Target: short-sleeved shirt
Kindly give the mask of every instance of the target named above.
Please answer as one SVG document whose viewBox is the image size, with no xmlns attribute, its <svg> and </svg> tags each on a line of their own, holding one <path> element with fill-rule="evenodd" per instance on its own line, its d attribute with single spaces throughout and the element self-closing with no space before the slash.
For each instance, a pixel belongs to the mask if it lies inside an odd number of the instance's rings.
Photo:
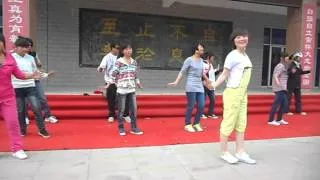
<svg viewBox="0 0 320 180">
<path fill-rule="evenodd" d="M 105 72 L 104 79 L 106 83 L 112 83 L 111 76 L 111 71 L 113 68 L 116 62 L 117 58 L 117 56 L 112 54 L 111 52 L 109 53 L 103 57 L 103 58 L 99 66 L 99 67 L 104 68 L 105 68 Z"/>
<path fill-rule="evenodd" d="M 249 67 L 250 69 L 252 66 L 252 64 L 249 57 L 245 54 L 240 53 L 238 50 L 232 50 L 227 56 L 224 64 L 224 68 L 230 70 L 230 74 L 227 80 L 227 87 L 230 88 L 235 88 L 239 87 L 243 75 L 244 69 Z"/>
<path fill-rule="evenodd" d="M 12 53 L 12 55 L 16 62 L 19 69 L 24 72 L 31 73 L 32 73 L 38 70 L 37 69 L 33 56 L 26 54 L 24 56 L 20 56 L 20 55 L 16 53 Z M 14 88 L 22 88 L 35 87 L 35 80 L 33 79 L 29 79 L 23 80 L 13 77 L 12 79 L 12 83 Z"/>
<path fill-rule="evenodd" d="M 287 85 L 288 77 L 287 68 L 286 64 L 282 63 L 278 63 L 274 69 L 272 83 L 272 91 L 275 92 L 282 91 L 286 91 L 287 89 Z M 279 80 L 280 84 L 278 85 L 275 80 L 275 78 L 276 76 Z"/>
<path fill-rule="evenodd" d="M 201 79 L 203 74 L 203 59 L 197 60 L 193 60 L 193 58 L 191 57 L 189 57 L 185 60 L 180 72 L 183 74 L 184 74 L 186 80 L 186 84 L 185 86 L 186 92 L 204 92 L 203 84 Z"/>
</svg>

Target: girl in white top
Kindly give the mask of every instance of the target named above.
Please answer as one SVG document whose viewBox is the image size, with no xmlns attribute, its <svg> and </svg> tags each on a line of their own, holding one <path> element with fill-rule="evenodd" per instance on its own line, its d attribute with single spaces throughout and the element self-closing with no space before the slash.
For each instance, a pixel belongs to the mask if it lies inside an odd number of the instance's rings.
<svg viewBox="0 0 320 180">
<path fill-rule="evenodd" d="M 257 162 L 247 154 L 244 149 L 244 135 L 247 123 L 247 90 L 251 75 L 252 64 L 246 52 L 246 48 L 248 43 L 248 31 L 240 29 L 236 29 L 231 35 L 230 38 L 234 44 L 234 49 L 227 55 L 224 66 L 224 69 L 221 75 L 213 85 L 213 89 L 217 87 L 223 82 L 227 79 L 227 87 L 223 93 L 223 120 L 221 123 L 220 132 L 221 152 L 222 150 L 221 158 L 231 164 L 237 163 L 239 161 L 250 164 L 254 164 Z M 228 138 L 233 131 L 237 132 L 236 133 L 236 153 L 234 157 L 228 150 Z"/>
</svg>

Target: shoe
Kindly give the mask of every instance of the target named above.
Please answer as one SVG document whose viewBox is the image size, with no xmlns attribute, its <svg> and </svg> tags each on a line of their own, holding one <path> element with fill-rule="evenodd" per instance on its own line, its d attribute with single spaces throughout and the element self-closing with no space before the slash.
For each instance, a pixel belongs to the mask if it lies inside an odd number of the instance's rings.
<svg viewBox="0 0 320 180">
<path fill-rule="evenodd" d="M 274 120 L 270 122 L 268 122 L 269 125 L 280 126 L 280 123 Z"/>
<path fill-rule="evenodd" d="M 125 136 L 126 134 L 126 132 L 124 128 L 119 128 L 119 135 L 121 136 Z"/>
<path fill-rule="evenodd" d="M 129 132 L 132 134 L 138 135 L 142 135 L 143 134 L 143 130 L 142 132 L 139 128 L 134 128 Z"/>
<path fill-rule="evenodd" d="M 28 158 L 27 154 L 23 151 L 25 150 L 20 150 L 15 152 L 11 155 L 14 157 L 18 159 L 23 160 Z"/>
<path fill-rule="evenodd" d="M 234 156 L 239 159 L 239 161 L 244 163 L 251 164 L 256 164 L 256 160 L 252 159 L 247 153 L 243 152 L 244 153 L 239 154 L 241 153 L 238 153 Z"/>
<path fill-rule="evenodd" d="M 230 164 L 234 164 L 239 162 L 239 159 L 238 159 L 231 154 L 232 153 L 226 152 L 224 153 L 220 156 L 221 158 L 222 159 Z"/>
<path fill-rule="evenodd" d="M 28 117 L 25 118 L 26 125 L 29 125 L 30 123 L 30 121 Z"/>
<path fill-rule="evenodd" d="M 113 121 L 114 123 L 114 117 L 109 117 L 108 120 L 108 122 L 112 123 Z"/>
<path fill-rule="evenodd" d="M 127 123 L 131 123 L 131 119 L 130 116 L 125 116 L 124 119 Z"/>
<path fill-rule="evenodd" d="M 193 126 L 193 127 L 195 131 L 199 132 L 203 132 L 204 131 L 200 123 L 196 124 Z"/>
<path fill-rule="evenodd" d="M 288 122 L 282 119 L 282 120 L 276 122 L 280 123 L 280 125 L 285 125 L 290 124 Z"/>
<path fill-rule="evenodd" d="M 203 116 L 202 114 L 200 118 L 203 119 L 207 119 L 208 117 L 207 116 L 203 114 Z"/>
<path fill-rule="evenodd" d="M 40 130 L 40 132 L 38 134 L 44 138 L 50 138 L 50 134 L 45 130 Z"/>
<path fill-rule="evenodd" d="M 45 122 L 56 123 L 58 122 L 58 120 L 55 116 L 51 116 L 47 118 L 45 118 Z"/>
<path fill-rule="evenodd" d="M 210 118 L 217 119 L 218 119 L 218 116 L 214 115 L 216 114 L 212 114 L 207 116 Z"/>
<path fill-rule="evenodd" d="M 190 132 L 196 132 L 192 125 L 190 124 L 191 125 L 187 125 L 183 128 L 187 131 Z"/>
<path fill-rule="evenodd" d="M 295 114 L 291 112 L 289 112 L 288 111 L 287 115 L 291 116 Z"/>
<path fill-rule="evenodd" d="M 305 112 L 301 112 L 300 115 L 307 115 L 307 113 Z"/>
</svg>

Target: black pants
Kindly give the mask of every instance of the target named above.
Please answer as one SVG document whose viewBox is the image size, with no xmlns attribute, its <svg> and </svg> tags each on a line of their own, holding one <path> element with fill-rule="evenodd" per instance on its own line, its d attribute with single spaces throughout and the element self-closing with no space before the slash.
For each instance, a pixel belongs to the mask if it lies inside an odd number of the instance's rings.
<svg viewBox="0 0 320 180">
<path fill-rule="evenodd" d="M 292 94 L 294 94 L 295 100 L 295 107 L 296 113 L 301 113 L 302 111 L 301 96 L 301 89 L 299 88 L 289 89 L 288 87 L 288 102 L 289 106 L 288 106 L 290 109 L 291 98 L 292 100 Z"/>
<path fill-rule="evenodd" d="M 41 110 L 40 102 L 37 95 L 37 91 L 35 87 L 29 87 L 27 88 L 16 88 L 15 91 L 17 104 L 19 121 L 20 125 L 20 129 L 23 134 L 27 133 L 26 132 L 26 128 L 27 128 L 25 120 L 26 116 L 26 108 L 25 104 L 26 104 L 25 100 L 27 99 L 31 105 L 33 111 L 35 115 L 35 117 L 39 131 L 47 130 L 45 128 L 44 119 L 42 115 Z"/>
<path fill-rule="evenodd" d="M 205 100 L 207 95 L 208 96 L 210 101 L 209 102 L 208 114 L 206 115 L 212 115 L 214 114 L 215 98 L 215 91 L 213 90 L 208 89 L 205 85 L 204 87 L 205 93 Z"/>
<path fill-rule="evenodd" d="M 106 91 L 107 97 L 108 106 L 109 112 L 109 117 L 113 117 L 116 118 L 116 114 L 117 100 L 117 88 L 115 84 L 111 84 Z M 123 116 L 125 116 L 123 117 L 129 116 L 129 100 L 126 100 L 126 104 Z"/>
</svg>

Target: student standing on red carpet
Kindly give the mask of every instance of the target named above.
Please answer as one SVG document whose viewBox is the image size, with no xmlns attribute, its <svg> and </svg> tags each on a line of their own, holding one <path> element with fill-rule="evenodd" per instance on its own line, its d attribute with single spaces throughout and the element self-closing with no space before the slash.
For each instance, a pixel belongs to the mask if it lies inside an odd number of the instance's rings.
<svg viewBox="0 0 320 180">
<path fill-rule="evenodd" d="M 220 70 L 218 69 L 214 69 L 213 64 L 213 63 L 215 56 L 213 53 L 207 52 L 203 55 L 204 62 L 203 67 L 204 74 L 211 82 L 215 82 L 215 78 L 220 72 Z M 210 88 L 210 89 L 205 85 L 206 83 L 207 82 L 203 79 L 205 93 L 205 97 L 208 96 L 209 98 L 209 104 L 207 116 L 204 114 L 200 117 L 204 119 L 211 118 L 216 119 L 219 117 L 214 114 L 215 100 L 215 89 Z"/>
<path fill-rule="evenodd" d="M 117 57 L 119 53 L 120 45 L 116 43 L 111 43 L 110 48 L 111 48 L 111 52 L 104 56 L 98 68 L 97 69 L 98 72 L 105 72 L 104 78 L 105 84 L 109 86 L 108 87 L 106 91 L 106 96 L 108 104 L 108 109 L 109 113 L 108 122 L 112 123 L 116 117 L 116 107 L 117 89 L 116 82 L 113 81 L 111 77 L 112 76 L 111 74 L 112 70 L 114 67 L 117 60 Z M 126 108 L 124 114 L 124 118 L 129 124 L 131 120 L 129 116 L 129 110 L 130 109 Z"/>
<path fill-rule="evenodd" d="M 117 88 L 118 111 L 119 111 L 118 119 L 119 133 L 122 136 L 127 135 L 124 126 L 124 113 L 127 105 L 130 113 L 131 123 L 131 129 L 130 133 L 138 135 L 142 135 L 144 133 L 137 127 L 137 112 L 136 91 L 136 87 L 141 88 L 140 80 L 138 78 L 138 68 L 137 63 L 132 57 L 132 46 L 128 44 L 122 46 L 119 56 L 120 57 L 116 62 L 111 74 L 112 74 L 112 82 L 116 82 Z M 108 85 L 107 85 L 106 89 L 109 88 Z M 128 100 L 128 103 L 125 102 Z"/>
<path fill-rule="evenodd" d="M 196 43 L 192 48 L 193 55 L 185 60 L 180 72 L 174 82 L 167 84 L 174 87 L 181 81 L 184 75 L 186 78 L 186 85 L 187 106 L 185 118 L 185 125 L 184 129 L 188 132 L 202 132 L 203 129 L 200 123 L 200 118 L 203 113 L 205 104 L 205 100 L 204 89 L 202 79 L 203 76 L 205 78 L 203 71 L 203 60 L 201 57 L 204 52 L 204 47 L 201 43 Z M 191 122 L 192 114 L 196 101 L 198 105 L 197 113 L 194 119 L 194 123 Z"/>
<path fill-rule="evenodd" d="M 46 73 L 41 70 L 42 66 L 42 65 L 39 58 L 38 57 L 37 53 L 33 49 L 33 40 L 29 38 L 25 38 L 29 41 L 30 45 L 28 50 L 28 54 L 32 56 L 38 69 L 41 74 L 41 79 L 35 79 L 35 82 L 37 93 L 38 98 L 40 102 L 41 108 L 41 109 L 44 113 L 44 118 L 45 122 L 56 123 L 58 123 L 59 120 L 54 116 L 52 115 L 48 102 L 47 98 L 44 91 L 43 84 L 42 80 L 54 74 L 54 72 L 50 72 Z M 26 122 L 28 125 L 28 119 L 26 114 Z M 27 110 L 26 113 L 27 115 Z"/>
<path fill-rule="evenodd" d="M 16 78 L 25 79 L 31 79 L 40 77 L 40 73 L 25 73 L 19 70 L 18 66 L 17 66 L 16 62 L 10 53 L 5 53 L 5 40 L 4 36 L 0 33 L 0 80 L 1 84 L 0 89 L 0 115 L 3 117 L 6 124 L 11 142 L 11 147 L 13 154 L 13 156 L 19 159 L 25 159 L 28 157 L 23 150 L 22 139 L 21 139 L 19 123 L 18 122 L 18 115 L 15 95 L 11 78 L 13 74 Z"/>
<path fill-rule="evenodd" d="M 301 76 L 305 74 L 308 74 L 312 71 L 308 70 L 303 70 L 303 69 L 300 62 L 300 58 L 302 57 L 302 53 L 300 52 L 298 52 L 289 57 L 294 60 L 290 63 L 288 70 L 288 81 L 287 85 L 288 93 L 288 109 L 289 111 L 292 96 L 294 93 L 295 101 L 295 112 L 302 115 L 307 115 L 307 113 L 302 111 L 301 92 Z M 292 112 L 288 112 L 288 115 L 294 115 L 294 113 Z"/>
<path fill-rule="evenodd" d="M 30 103 L 33 111 L 35 115 L 36 122 L 39 130 L 38 134 L 44 138 L 48 138 L 51 136 L 46 129 L 43 117 L 41 111 L 40 102 L 37 96 L 37 91 L 35 83 L 35 79 L 26 80 L 22 80 L 12 77 L 12 82 L 15 92 L 17 102 L 18 110 L 18 114 L 21 132 L 22 137 L 27 135 L 27 128 L 25 118 L 26 110 L 25 105 L 27 98 Z M 29 41 L 24 37 L 19 37 L 15 43 L 15 52 L 11 54 L 14 58 L 20 70 L 31 73 L 38 72 L 34 59 L 31 55 L 28 55 L 28 49 L 30 45 Z"/>
<path fill-rule="evenodd" d="M 288 106 L 287 88 L 288 74 L 287 70 L 290 62 L 288 53 L 281 53 L 281 60 L 279 64 L 274 68 L 272 83 L 272 90 L 275 94 L 274 102 L 273 102 L 269 116 L 268 124 L 278 126 L 282 124 L 286 125 L 288 122 L 282 119 L 284 113 L 287 112 Z M 275 121 L 274 117 L 277 111 L 278 112 L 278 116 L 276 120 Z"/>
</svg>

